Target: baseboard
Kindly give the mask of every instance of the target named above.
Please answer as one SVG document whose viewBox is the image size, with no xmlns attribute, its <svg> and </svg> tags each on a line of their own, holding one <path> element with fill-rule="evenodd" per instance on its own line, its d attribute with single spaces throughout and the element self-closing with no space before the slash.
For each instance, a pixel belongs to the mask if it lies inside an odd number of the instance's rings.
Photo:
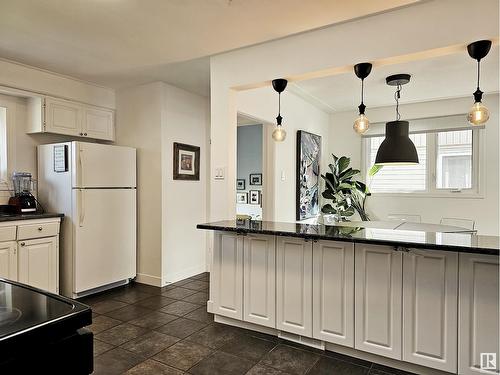
<svg viewBox="0 0 500 375">
<path fill-rule="evenodd" d="M 151 275 L 138 273 L 136 277 L 135 282 L 139 283 L 158 287 L 162 287 L 162 281 L 160 277 Z"/>
<path fill-rule="evenodd" d="M 164 276 L 165 284 L 165 285 L 179 281 L 197 275 L 201 273 L 206 272 L 206 266 L 204 263 L 199 265 L 192 267 L 187 268 L 183 270 L 173 273 L 168 274 Z"/>
</svg>

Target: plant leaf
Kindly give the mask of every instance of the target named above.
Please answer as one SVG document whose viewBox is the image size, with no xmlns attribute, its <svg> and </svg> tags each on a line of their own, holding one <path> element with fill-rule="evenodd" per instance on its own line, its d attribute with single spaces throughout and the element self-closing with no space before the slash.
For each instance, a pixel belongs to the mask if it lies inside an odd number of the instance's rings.
<svg viewBox="0 0 500 375">
<path fill-rule="evenodd" d="M 372 177 L 380 171 L 383 167 L 383 165 L 374 164 L 370 169 L 368 174 L 369 174 L 370 177 Z"/>
<path fill-rule="evenodd" d="M 350 158 L 343 156 L 338 160 L 338 173 L 342 173 L 343 171 L 347 169 L 350 163 Z"/>
</svg>

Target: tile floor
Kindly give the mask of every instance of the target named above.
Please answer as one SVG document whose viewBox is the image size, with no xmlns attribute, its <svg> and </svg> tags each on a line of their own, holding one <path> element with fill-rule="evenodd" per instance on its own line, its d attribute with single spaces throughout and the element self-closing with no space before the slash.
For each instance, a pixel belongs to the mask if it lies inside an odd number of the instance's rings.
<svg viewBox="0 0 500 375">
<path fill-rule="evenodd" d="M 209 282 L 208 274 L 204 273 L 162 288 L 157 288 L 135 283 L 80 300 L 93 308 L 93 323 L 89 328 L 94 332 L 94 374 L 105 374 L 178 375 L 182 374 L 203 375 L 233 374 L 264 375 L 319 375 L 323 374 L 342 375 L 409 375 L 407 373 L 336 353 L 321 351 L 291 343 L 268 335 L 214 323 L 212 314 L 206 312 Z"/>
</svg>

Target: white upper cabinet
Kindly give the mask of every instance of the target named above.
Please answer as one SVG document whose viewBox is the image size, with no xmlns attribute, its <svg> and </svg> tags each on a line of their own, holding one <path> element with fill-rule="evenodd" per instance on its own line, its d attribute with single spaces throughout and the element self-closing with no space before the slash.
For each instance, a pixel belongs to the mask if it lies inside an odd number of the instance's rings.
<svg viewBox="0 0 500 375">
<path fill-rule="evenodd" d="M 313 338 L 350 347 L 354 347 L 354 244 L 346 242 L 320 241 L 313 244 Z"/>
<path fill-rule="evenodd" d="M 468 254 L 460 254 L 459 311 L 459 374 L 467 375 L 480 374 L 497 374 L 500 366 L 499 339 L 499 256 Z M 496 353 L 497 369 L 480 369 L 481 361 L 481 353 Z M 483 359 L 483 365 L 488 364 L 486 355 Z"/>
<path fill-rule="evenodd" d="M 62 99 L 50 97 L 34 97 L 28 99 L 28 124 L 29 126 L 28 133 L 42 133 L 46 132 L 50 133 L 61 134 L 78 137 L 84 137 L 102 140 L 113 141 L 115 137 L 114 118 L 114 111 L 109 109 L 84 104 Z"/>
<path fill-rule="evenodd" d="M 392 247 L 366 244 L 356 244 L 355 275 L 355 348 L 361 350 L 396 359 L 401 359 L 402 318 L 402 253 L 395 251 Z"/>
<path fill-rule="evenodd" d="M 404 254 L 403 261 L 403 360 L 409 362 L 449 372 L 456 373 L 457 369 L 457 323 L 458 279 L 458 254 L 453 252 L 417 250 L 413 249 L 408 253 Z"/>
<path fill-rule="evenodd" d="M 211 287 L 211 298 L 213 302 L 213 313 L 240 320 L 243 320 L 243 236 L 239 236 L 235 233 L 231 232 L 216 232 L 214 239 L 213 262 L 213 270 L 214 276 Z"/>
<path fill-rule="evenodd" d="M 277 321 L 276 328 L 280 330 L 304 336 L 312 337 L 312 241 L 307 241 L 301 238 L 285 237 L 277 237 L 277 265 L 276 269 L 277 275 Z"/>
<path fill-rule="evenodd" d="M 276 296 L 275 279 L 276 275 L 275 270 L 276 251 L 275 246 L 275 237 L 262 235 L 257 236 L 251 235 L 244 236 L 244 291 L 244 320 L 253 323 L 268 327 L 275 328 L 276 324 L 275 307 Z"/>
</svg>

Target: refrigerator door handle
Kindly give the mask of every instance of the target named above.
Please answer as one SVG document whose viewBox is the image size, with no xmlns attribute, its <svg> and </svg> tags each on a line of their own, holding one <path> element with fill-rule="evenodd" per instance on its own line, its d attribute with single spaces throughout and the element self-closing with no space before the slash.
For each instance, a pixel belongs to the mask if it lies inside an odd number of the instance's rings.
<svg viewBox="0 0 500 375">
<path fill-rule="evenodd" d="M 79 149 L 79 155 L 80 171 L 79 169 L 80 175 L 80 186 L 85 186 L 84 183 L 84 161 L 83 150 L 80 146 Z"/>
<path fill-rule="evenodd" d="M 82 227 L 83 227 L 84 222 L 85 218 L 85 203 L 84 194 L 85 190 L 84 189 L 80 189 L 80 209 L 79 226 Z"/>
</svg>

